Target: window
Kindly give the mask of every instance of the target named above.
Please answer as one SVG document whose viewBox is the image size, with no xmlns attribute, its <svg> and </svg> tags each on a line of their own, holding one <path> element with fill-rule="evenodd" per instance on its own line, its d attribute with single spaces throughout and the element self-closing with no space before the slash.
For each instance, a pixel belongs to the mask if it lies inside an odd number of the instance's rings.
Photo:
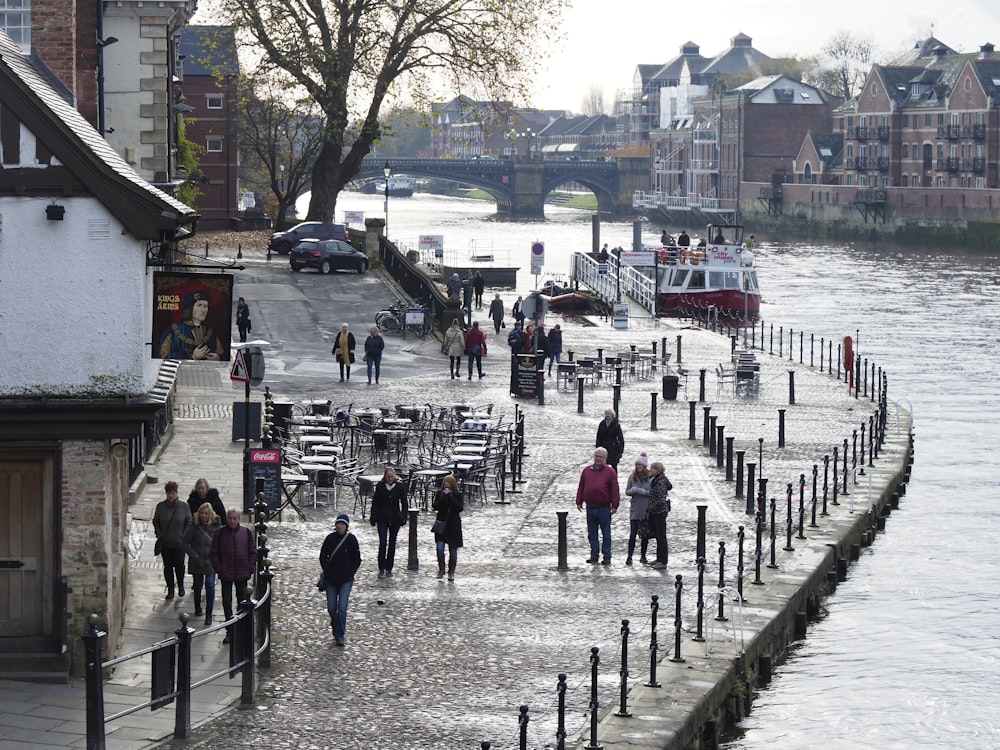
<svg viewBox="0 0 1000 750">
<path fill-rule="evenodd" d="M 0 0 L 0 28 L 4 29 L 14 42 L 26 53 L 30 52 L 31 46 L 31 0 Z"/>
<path fill-rule="evenodd" d="M 964 80 L 964 87 L 966 92 L 972 91 L 971 90 L 972 85 L 970 77 L 966 77 Z"/>
<path fill-rule="evenodd" d="M 910 123 L 910 118 L 909 114 L 903 114 L 902 117 L 902 127 L 907 128 L 909 127 Z"/>
<path fill-rule="evenodd" d="M 223 95 L 207 95 L 206 100 L 206 105 L 207 109 L 212 109 L 219 110 L 223 109 Z"/>
<path fill-rule="evenodd" d="M 221 137 L 213 136 L 209 136 L 206 140 L 206 151 L 212 153 L 212 152 L 217 153 L 223 151 L 223 140 Z"/>
<path fill-rule="evenodd" d="M 930 113 L 924 115 L 924 127 L 931 127 L 932 121 L 932 117 Z"/>
<path fill-rule="evenodd" d="M 904 159 L 908 159 L 909 157 L 909 148 L 908 144 L 903 144 L 902 147 L 902 158 Z"/>
<path fill-rule="evenodd" d="M 877 96 L 877 84 L 873 82 L 871 88 L 871 95 L 873 98 Z"/>
</svg>

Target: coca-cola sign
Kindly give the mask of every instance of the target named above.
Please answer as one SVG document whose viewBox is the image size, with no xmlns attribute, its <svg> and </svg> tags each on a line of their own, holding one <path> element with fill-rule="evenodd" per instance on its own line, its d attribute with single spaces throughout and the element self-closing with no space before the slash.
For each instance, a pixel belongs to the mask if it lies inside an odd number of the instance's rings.
<svg viewBox="0 0 1000 750">
<path fill-rule="evenodd" d="M 255 463 L 280 463 L 281 458 L 280 451 L 273 449 L 253 449 L 251 452 L 251 461 Z"/>
</svg>

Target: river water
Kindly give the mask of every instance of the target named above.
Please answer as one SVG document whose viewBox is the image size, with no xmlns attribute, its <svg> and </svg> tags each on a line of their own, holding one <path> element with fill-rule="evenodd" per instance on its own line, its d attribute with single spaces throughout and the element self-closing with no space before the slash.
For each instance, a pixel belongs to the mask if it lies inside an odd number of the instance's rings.
<svg viewBox="0 0 1000 750">
<path fill-rule="evenodd" d="M 724 747 L 734 750 L 773 748 L 1000 748 L 1000 608 L 996 590 L 1000 577 L 1000 511 L 996 460 L 1000 426 L 1000 258 L 956 251 L 832 244 L 816 245 L 763 237 L 757 256 L 764 301 L 761 312 L 764 322 L 839 341 L 846 335 L 856 336 L 855 351 L 887 372 L 890 398 L 913 410 L 915 421 L 915 464 L 907 494 L 873 547 L 867 548 L 828 603 L 828 611 L 776 671 L 772 684 L 757 696 L 751 714 Z M 420 234 L 443 234 L 445 247 L 466 258 L 470 247 L 488 247 L 521 268 L 518 289 L 527 293 L 536 282 L 528 273 L 531 243 L 544 241 L 546 273 L 568 274 L 570 253 L 592 249 L 590 213 L 547 206 L 545 222 L 510 222 L 496 219 L 492 203 L 418 195 L 410 199 L 389 199 L 389 237 L 414 246 Z M 382 197 L 342 194 L 338 210 L 359 210 L 374 218 L 383 216 Z M 599 242 L 631 248 L 632 222 L 603 222 Z M 643 242 L 657 245 L 661 227 L 643 225 Z"/>
</svg>

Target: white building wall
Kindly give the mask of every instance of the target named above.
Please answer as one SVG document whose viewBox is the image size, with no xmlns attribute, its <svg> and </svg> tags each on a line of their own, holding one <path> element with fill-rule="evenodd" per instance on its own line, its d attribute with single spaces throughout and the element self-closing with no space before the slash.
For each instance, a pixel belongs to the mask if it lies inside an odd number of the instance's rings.
<svg viewBox="0 0 1000 750">
<path fill-rule="evenodd" d="M 153 385 L 160 360 L 150 360 L 152 278 L 145 265 L 145 243 L 133 239 L 102 205 L 94 198 L 70 198 L 54 201 L 13 197 L 0 200 L 0 397 L 114 397 L 144 394 Z M 52 202 L 66 207 L 63 221 L 46 220 L 45 206 Z M 100 290 L 82 298 L 80 290 Z"/>
</svg>

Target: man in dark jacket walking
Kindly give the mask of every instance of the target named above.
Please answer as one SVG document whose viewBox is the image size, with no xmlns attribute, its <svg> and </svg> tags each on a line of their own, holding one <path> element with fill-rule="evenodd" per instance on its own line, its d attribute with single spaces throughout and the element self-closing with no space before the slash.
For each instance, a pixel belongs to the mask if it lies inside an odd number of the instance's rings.
<svg viewBox="0 0 1000 750">
<path fill-rule="evenodd" d="M 188 503 L 178 501 L 178 482 L 170 481 L 164 485 L 166 498 L 157 505 L 154 511 L 152 522 L 156 538 L 156 546 L 163 563 L 163 571 L 167 589 L 166 600 L 173 600 L 175 593 L 175 584 L 180 598 L 185 596 L 184 582 L 185 574 L 185 548 L 183 540 L 184 534 L 193 521 Z"/>
<path fill-rule="evenodd" d="M 605 418 L 599 424 L 597 431 L 595 446 L 607 449 L 607 463 L 617 471 L 618 464 L 624 450 L 624 437 L 614 409 L 606 409 Z"/>
<path fill-rule="evenodd" d="M 496 334 L 498 335 L 503 325 L 504 313 L 504 305 L 499 293 L 497 293 L 489 308 L 489 316 L 492 320 L 494 325 Z"/>
<path fill-rule="evenodd" d="M 252 531 L 240 524 L 240 510 L 231 507 L 227 512 L 227 522 L 213 536 L 210 551 L 210 559 L 213 567 L 222 583 L 222 601 L 225 619 L 230 620 L 233 615 L 233 594 L 235 589 L 238 597 L 241 596 L 256 569 L 257 551 Z M 232 636 L 231 625 L 223 642 L 228 643 Z"/>
</svg>

